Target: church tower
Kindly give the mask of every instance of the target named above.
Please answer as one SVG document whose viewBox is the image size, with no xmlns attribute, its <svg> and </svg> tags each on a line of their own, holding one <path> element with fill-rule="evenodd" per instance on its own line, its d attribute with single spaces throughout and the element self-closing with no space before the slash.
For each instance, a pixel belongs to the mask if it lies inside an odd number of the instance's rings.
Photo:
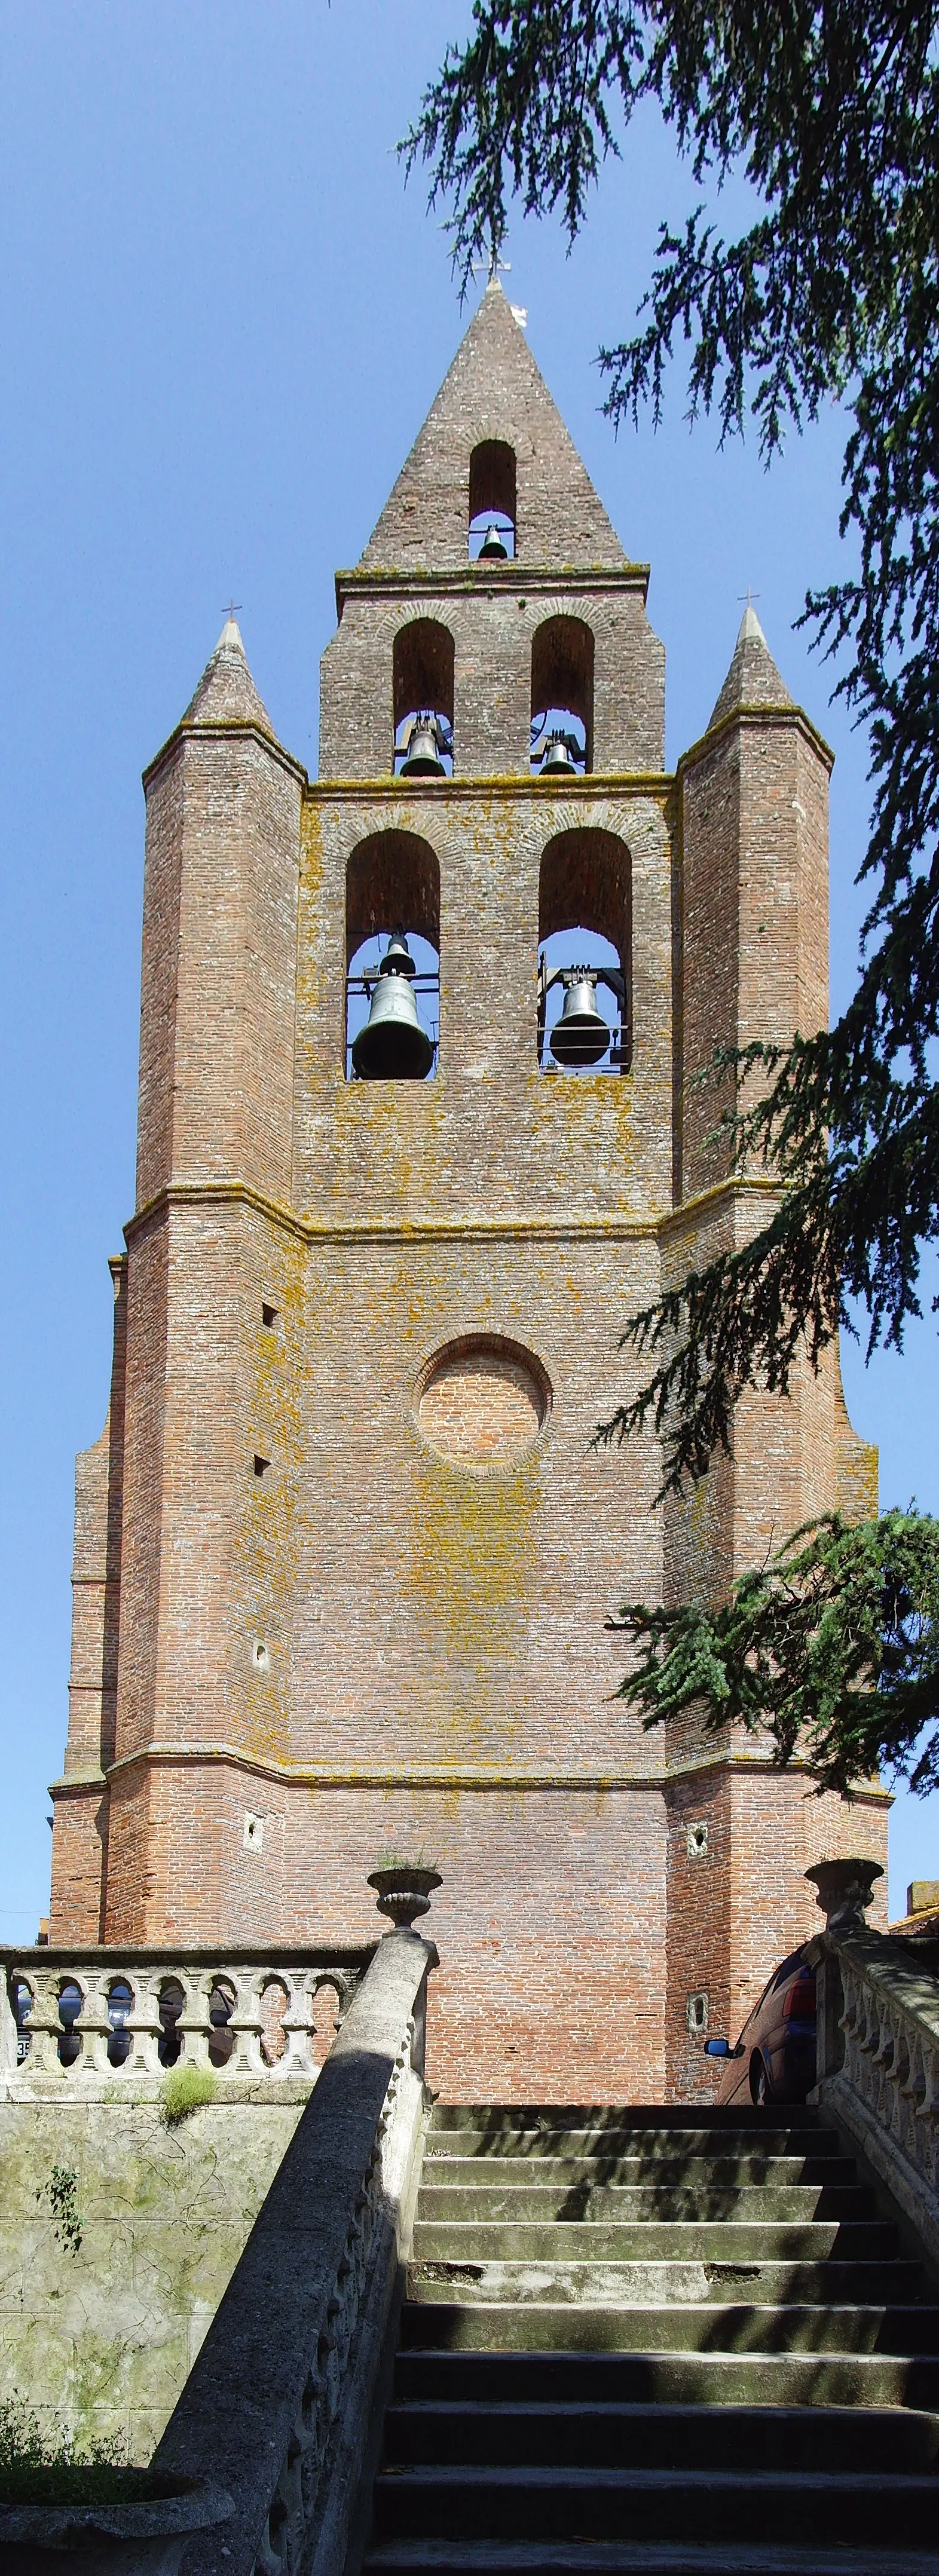
<svg viewBox="0 0 939 2576">
<path fill-rule="evenodd" d="M 646 616 L 647 568 L 626 558 L 498 285 L 490 285 L 357 568 L 336 575 L 338 628 L 323 657 L 319 779 L 314 783 L 277 740 L 230 619 L 185 715 L 148 774 L 137 1203 L 115 1278 L 115 1354 L 108 1425 L 78 1464 L 71 1723 L 55 1808 L 52 1938 L 179 1944 L 361 1939 L 377 1929 L 365 1880 L 382 1857 L 426 1858 L 441 1868 L 430 2068 L 450 2099 L 648 2100 L 706 2084 L 700 2030 L 743 2015 L 769 1968 L 808 1929 L 807 1862 L 858 1845 L 883 1858 L 886 1802 L 874 1788 L 848 1810 L 774 1774 L 757 1748 L 643 1733 L 615 1696 L 623 1645 L 603 1624 L 623 1600 L 714 1596 L 811 1511 L 874 1507 L 876 1463 L 847 1425 L 836 1370 L 740 1407 L 735 1451 L 688 1501 L 655 1510 L 661 1458 L 652 1438 L 596 1449 L 594 1429 L 639 1380 L 617 1342 L 630 1313 L 762 1216 L 766 1189 L 728 1174 L 695 1078 L 719 1043 L 816 1027 L 826 1014 L 828 752 L 781 682 L 751 609 L 707 733 L 670 776 L 664 770 L 664 654 Z"/>
</svg>

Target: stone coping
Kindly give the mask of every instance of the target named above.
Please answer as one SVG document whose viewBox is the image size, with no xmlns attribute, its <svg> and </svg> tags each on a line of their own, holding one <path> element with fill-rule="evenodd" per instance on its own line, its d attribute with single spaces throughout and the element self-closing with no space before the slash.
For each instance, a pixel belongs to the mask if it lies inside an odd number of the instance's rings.
<svg viewBox="0 0 939 2576">
<path fill-rule="evenodd" d="M 270 1945 L 247 1945 L 224 1940 L 216 1944 L 194 1943 L 170 1937 L 164 1943 L 145 1945 L 133 1940 L 94 1944 L 77 1939 L 65 1944 L 14 1944 L 0 1942 L 0 1959 L 8 1969 L 12 1966 L 73 1969 L 83 1964 L 115 1970 L 123 1963 L 168 1970 L 176 1966 L 192 1967 L 196 1971 L 228 1965 L 251 1969 L 283 1968 L 367 1970 L 375 1955 L 377 1942 L 354 1945 Z"/>
</svg>

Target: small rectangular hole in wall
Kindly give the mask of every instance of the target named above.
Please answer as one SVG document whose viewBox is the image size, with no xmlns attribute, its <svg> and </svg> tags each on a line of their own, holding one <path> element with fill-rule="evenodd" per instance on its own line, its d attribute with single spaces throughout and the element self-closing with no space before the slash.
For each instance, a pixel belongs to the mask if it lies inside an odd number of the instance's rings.
<svg viewBox="0 0 939 2576">
<path fill-rule="evenodd" d="M 263 1819 L 246 1811 L 244 1815 L 243 1834 L 243 1849 L 248 1850 L 260 1850 L 263 1842 Z"/>
<path fill-rule="evenodd" d="M 270 1656 L 267 1644 L 260 1640 L 254 1640 L 252 1648 L 252 1662 L 255 1669 L 266 1674 L 270 1669 Z"/>
<path fill-rule="evenodd" d="M 262 1325 L 268 1329 L 274 1329 L 277 1323 L 279 1310 L 273 1305 L 262 1301 Z"/>
<path fill-rule="evenodd" d="M 686 1849 L 688 1858 L 692 1860 L 705 1857 L 708 1849 L 708 1826 L 705 1820 L 687 1824 L 686 1833 Z"/>
<path fill-rule="evenodd" d="M 689 2033 L 700 2034 L 707 2030 L 708 2022 L 708 1995 L 704 1992 L 688 1995 L 686 2007 L 686 2022 Z"/>
<path fill-rule="evenodd" d="M 253 1462 L 253 1470 L 255 1478 L 263 1478 L 268 1471 L 271 1463 L 269 1459 L 255 1452 Z"/>
</svg>

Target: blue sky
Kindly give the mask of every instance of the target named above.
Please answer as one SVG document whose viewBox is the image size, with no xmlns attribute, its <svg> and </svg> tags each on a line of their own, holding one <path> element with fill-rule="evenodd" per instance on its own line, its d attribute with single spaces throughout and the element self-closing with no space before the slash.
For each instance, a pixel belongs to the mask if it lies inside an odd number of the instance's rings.
<svg viewBox="0 0 939 2576">
<path fill-rule="evenodd" d="M 5 1750 L 0 1938 L 31 1938 L 48 1900 L 47 1782 L 60 1768 L 66 1730 L 73 1455 L 100 1432 L 107 1396 L 111 1294 L 106 1262 L 132 1209 L 143 818 L 140 771 L 181 714 L 234 597 L 253 672 L 283 742 L 315 768 L 318 658 L 334 624 L 333 567 L 355 561 L 464 328 L 440 227 L 417 180 L 405 190 L 393 148 L 464 9 L 452 0 L 390 10 L 375 0 L 180 0 L 13 5 L 0 5 L 0 309 L 4 419 L 0 438 L 2 729 L 4 1403 L 2 1685 Z M 861 905 L 851 880 L 864 845 L 864 744 L 826 703 L 829 681 L 791 629 L 807 586 L 835 575 L 841 422 L 829 415 L 765 477 L 751 447 L 718 449 L 707 423 L 689 432 L 677 373 L 663 431 L 614 436 L 599 414 L 598 344 L 626 335 L 660 215 L 682 213 L 690 187 L 651 115 L 604 178 L 585 236 L 569 259 L 558 228 L 515 225 L 507 289 L 528 311 L 531 346 L 628 550 L 652 563 L 650 614 L 668 649 L 670 759 L 703 729 L 729 660 L 748 583 L 785 680 L 832 740 L 833 986 L 836 1001 L 850 988 Z M 936 1340 L 930 1320 L 910 1334 L 903 1359 L 845 1357 L 846 1387 L 855 1424 L 881 1444 L 881 1498 L 939 1508 L 935 1446 Z M 939 1875 L 939 1813 L 903 1799 L 894 1812 L 893 1910 L 911 1874 Z"/>
</svg>

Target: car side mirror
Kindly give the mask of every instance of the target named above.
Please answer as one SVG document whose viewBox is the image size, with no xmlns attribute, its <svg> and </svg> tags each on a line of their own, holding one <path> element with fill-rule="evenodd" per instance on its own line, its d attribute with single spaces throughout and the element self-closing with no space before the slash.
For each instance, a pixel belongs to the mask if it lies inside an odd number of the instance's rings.
<svg viewBox="0 0 939 2576">
<path fill-rule="evenodd" d="M 716 2058 L 728 2058 L 732 2053 L 729 2042 L 726 2038 L 710 2038 L 704 2044 L 704 2053 Z"/>
</svg>

